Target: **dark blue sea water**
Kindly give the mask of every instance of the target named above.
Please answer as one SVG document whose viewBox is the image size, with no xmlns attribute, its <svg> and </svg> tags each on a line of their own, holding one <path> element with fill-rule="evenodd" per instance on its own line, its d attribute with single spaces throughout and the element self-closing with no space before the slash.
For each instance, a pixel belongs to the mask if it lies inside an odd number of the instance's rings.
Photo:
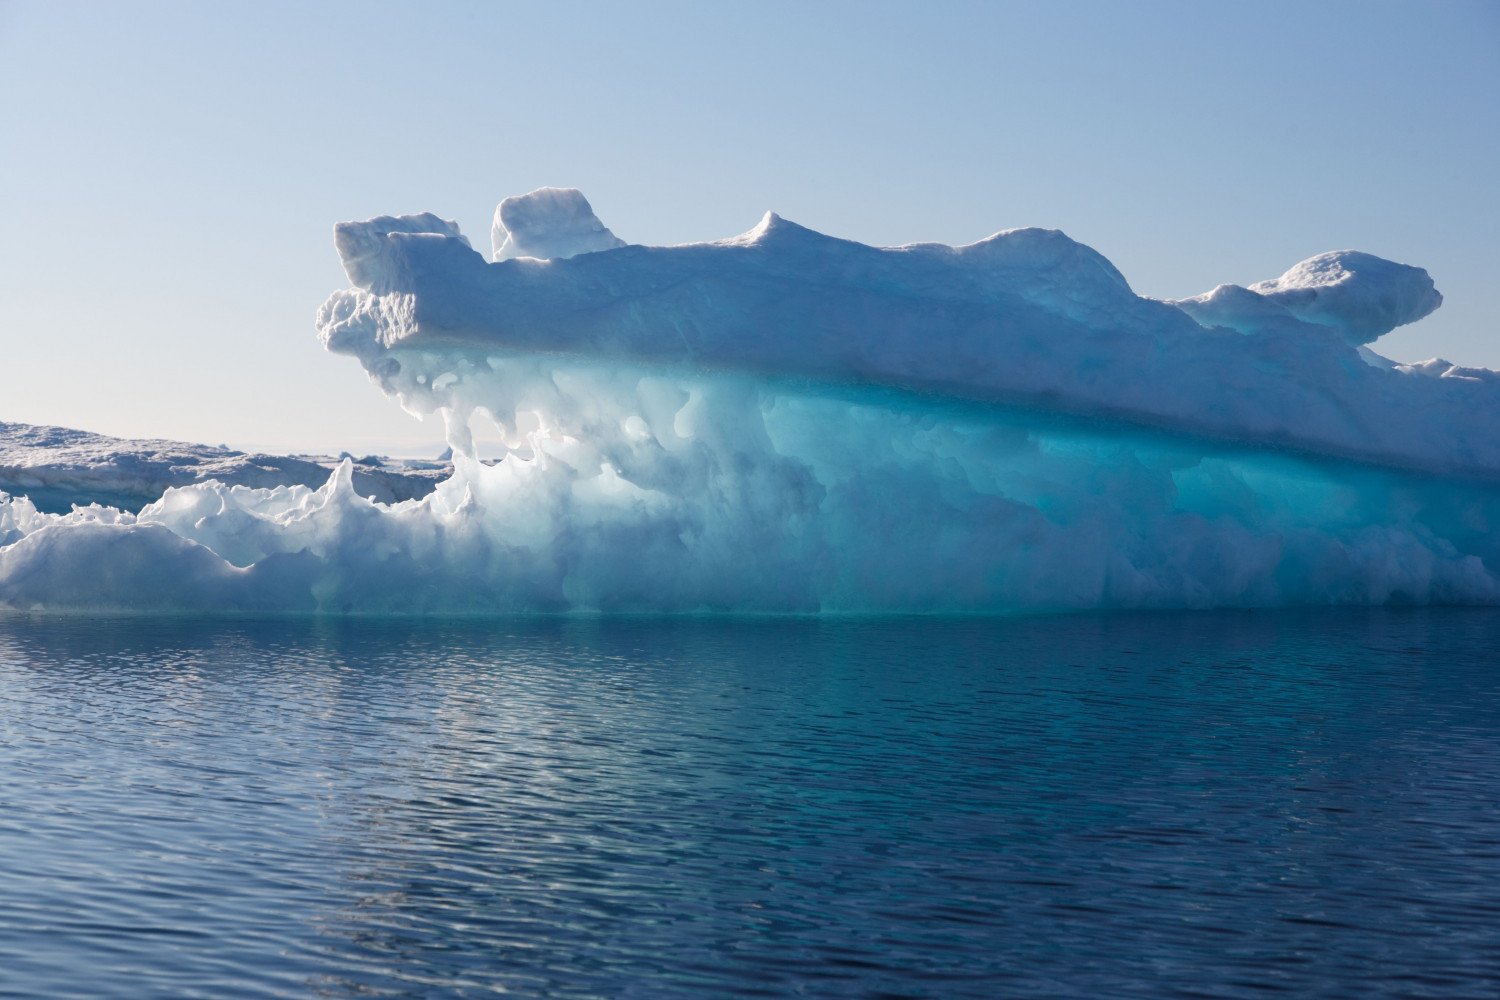
<svg viewBox="0 0 1500 1000">
<path fill-rule="evenodd" d="M 534 620 L 423 624 L 357 621 L 0 618 L 0 995 L 31 997 L 489 996 L 624 997 L 1490 997 L 1500 994 L 1500 611 L 1362 610 L 956 620 Z"/>
</svg>

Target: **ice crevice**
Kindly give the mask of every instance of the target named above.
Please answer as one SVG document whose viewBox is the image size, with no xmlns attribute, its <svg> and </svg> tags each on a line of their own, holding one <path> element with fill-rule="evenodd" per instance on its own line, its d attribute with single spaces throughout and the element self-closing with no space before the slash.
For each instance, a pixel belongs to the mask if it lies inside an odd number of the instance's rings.
<svg viewBox="0 0 1500 1000">
<path fill-rule="evenodd" d="M 344 466 L 320 489 L 186 486 L 133 514 L 100 507 L 47 516 L 17 497 L 0 501 L 0 606 L 15 608 L 169 608 L 401 613 L 529 611 L 952 611 L 1500 601 L 1500 389 L 1493 372 L 1436 361 L 1400 365 L 1369 347 L 1382 333 L 1431 313 L 1442 301 L 1426 271 L 1351 250 L 1314 256 L 1272 280 L 1171 302 L 1140 298 L 1104 256 L 1054 230 L 1006 230 L 968 246 L 871 247 L 823 235 L 769 213 L 742 236 L 673 248 L 627 245 L 607 229 L 578 191 L 545 189 L 500 203 L 488 261 L 448 222 L 426 214 L 339 224 L 334 239 L 352 287 L 333 294 L 318 313 L 318 336 L 410 412 L 443 420 L 455 473 L 426 499 L 384 505 L 359 496 Z"/>
</svg>

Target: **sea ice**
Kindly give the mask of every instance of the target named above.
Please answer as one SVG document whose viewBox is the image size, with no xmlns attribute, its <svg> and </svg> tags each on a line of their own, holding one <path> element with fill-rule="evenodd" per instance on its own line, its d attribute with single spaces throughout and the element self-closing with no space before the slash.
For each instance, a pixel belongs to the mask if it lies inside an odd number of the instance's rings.
<svg viewBox="0 0 1500 1000">
<path fill-rule="evenodd" d="M 68 428 L 0 422 L 0 491 L 28 497 L 41 508 L 64 513 L 74 505 L 105 504 L 133 511 L 161 497 L 168 488 L 213 480 L 229 485 L 271 488 L 282 485 L 321 486 L 336 463 L 324 457 L 273 455 L 175 441 L 122 439 Z M 353 463 L 352 486 L 362 495 L 390 503 L 426 495 L 433 487 L 445 464 L 397 462 L 388 467 L 372 457 Z"/>
</svg>

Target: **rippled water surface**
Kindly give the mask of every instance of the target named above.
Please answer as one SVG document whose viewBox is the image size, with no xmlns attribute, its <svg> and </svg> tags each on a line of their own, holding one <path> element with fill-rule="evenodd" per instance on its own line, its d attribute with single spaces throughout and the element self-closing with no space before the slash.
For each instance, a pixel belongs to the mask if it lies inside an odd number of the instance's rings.
<svg viewBox="0 0 1500 1000">
<path fill-rule="evenodd" d="M 452 623 L 0 618 L 0 996 L 426 996 L 691 997 L 720 996 L 1496 996 L 1500 982 L 1500 612 L 1415 610 L 1147 615 L 989 620 L 540 620 Z"/>
</svg>

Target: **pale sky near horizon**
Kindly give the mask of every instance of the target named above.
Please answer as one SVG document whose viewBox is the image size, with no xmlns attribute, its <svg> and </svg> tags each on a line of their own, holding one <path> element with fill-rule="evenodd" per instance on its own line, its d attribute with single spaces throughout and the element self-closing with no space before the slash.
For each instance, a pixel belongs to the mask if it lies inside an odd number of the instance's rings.
<svg viewBox="0 0 1500 1000">
<path fill-rule="evenodd" d="M 498 199 L 547 184 L 582 188 L 605 223 L 628 242 L 673 243 L 723 237 L 750 228 L 767 208 L 823 232 L 871 243 L 968 242 L 1016 225 L 1058 227 L 1110 257 L 1139 293 L 1170 298 L 1271 277 L 1318 251 L 1353 248 L 1428 268 L 1447 301 L 1435 316 L 1381 339 L 1375 349 L 1405 361 L 1435 356 L 1500 369 L 1500 2 L 1181 3 L 473 4 L 110 3 L 97 5 L 0 1 L 0 345 L 0 419 L 281 450 L 422 451 L 442 438 L 435 423 L 419 424 L 369 384 L 354 362 L 321 351 L 311 321 L 326 294 L 347 284 L 331 245 L 336 221 L 427 210 L 456 220 L 482 251 Z"/>
</svg>

